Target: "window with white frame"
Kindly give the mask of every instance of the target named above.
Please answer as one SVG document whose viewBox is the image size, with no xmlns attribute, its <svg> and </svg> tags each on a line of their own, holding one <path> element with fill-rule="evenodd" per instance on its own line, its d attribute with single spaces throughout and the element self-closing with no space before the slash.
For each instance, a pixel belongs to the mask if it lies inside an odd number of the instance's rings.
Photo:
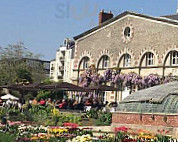
<svg viewBox="0 0 178 142">
<path fill-rule="evenodd" d="M 173 59 L 171 61 L 172 65 L 178 65 L 178 52 L 177 51 L 173 51 L 172 54 L 171 58 Z"/>
<path fill-rule="evenodd" d="M 87 69 L 89 66 L 89 58 L 88 57 L 84 57 L 83 60 L 83 69 Z"/>
<path fill-rule="evenodd" d="M 110 60 L 108 56 L 103 56 L 102 59 L 102 68 L 108 68 L 110 63 Z"/>
<path fill-rule="evenodd" d="M 124 57 L 124 67 L 130 67 L 131 63 L 131 56 L 129 54 L 125 54 Z"/>
<path fill-rule="evenodd" d="M 146 53 L 146 65 L 148 66 L 152 66 L 154 63 L 154 54 L 150 52 Z"/>
</svg>

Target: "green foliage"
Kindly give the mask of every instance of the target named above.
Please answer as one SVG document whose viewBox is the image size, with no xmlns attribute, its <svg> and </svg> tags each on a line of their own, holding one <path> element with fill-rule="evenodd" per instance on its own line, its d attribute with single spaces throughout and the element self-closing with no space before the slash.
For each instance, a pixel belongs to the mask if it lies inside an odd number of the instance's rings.
<svg viewBox="0 0 178 142">
<path fill-rule="evenodd" d="M 81 116 L 79 116 L 72 114 L 68 113 L 64 114 L 62 112 L 59 116 L 59 121 L 64 122 L 76 123 L 80 123 L 78 122 L 81 121 Z"/>
<path fill-rule="evenodd" d="M 121 141 L 123 141 L 125 138 L 125 134 L 123 132 L 119 131 L 118 133 L 117 131 L 117 139 Z"/>
<path fill-rule="evenodd" d="M 0 108 L 0 116 L 1 120 L 3 116 L 4 117 L 7 113 L 7 110 L 4 108 Z"/>
<path fill-rule="evenodd" d="M 48 78 L 47 78 L 41 82 L 45 83 L 43 84 L 51 84 L 55 82 L 53 81 Z"/>
<path fill-rule="evenodd" d="M 57 125 L 58 124 L 62 124 L 66 122 L 72 123 L 76 123 L 79 124 L 82 119 L 81 120 L 81 116 L 73 115 L 75 114 L 65 113 L 59 113 L 59 110 L 55 109 L 53 109 L 53 112 L 52 119 L 55 123 Z"/>
<path fill-rule="evenodd" d="M 8 133 L 4 133 L 0 132 L 0 142 L 14 142 L 15 140 L 15 136 L 11 134 L 11 135 Z"/>
<path fill-rule="evenodd" d="M 100 137 L 101 142 L 115 142 L 115 137 L 108 134 L 109 133 L 105 133 L 101 136 Z"/>
<path fill-rule="evenodd" d="M 20 82 L 27 83 L 32 83 L 32 75 L 30 71 L 26 68 L 21 68 L 17 70 L 16 71 L 16 76 L 14 77 L 16 77 L 13 82 L 15 82 L 22 83 Z"/>
<path fill-rule="evenodd" d="M 48 112 L 47 114 L 46 110 L 39 110 L 39 111 L 33 114 L 33 120 L 37 122 L 41 122 L 45 121 L 48 117 Z"/>
<path fill-rule="evenodd" d="M 44 91 L 42 90 L 38 92 L 37 96 L 37 100 L 43 99 L 47 99 L 47 98 L 51 97 L 51 92 L 49 91 Z"/>
<path fill-rule="evenodd" d="M 168 136 L 166 136 L 158 134 L 155 136 L 157 137 L 157 141 L 160 142 L 168 142 L 171 138 Z"/>
<path fill-rule="evenodd" d="M 112 120 L 112 115 L 113 114 L 109 113 L 100 112 L 98 115 L 98 117 L 97 122 L 96 122 L 98 126 L 109 125 L 111 124 Z"/>
<path fill-rule="evenodd" d="M 42 90 L 38 92 L 37 96 L 37 100 L 40 100 L 41 98 L 45 99 L 49 98 L 57 100 L 62 100 L 63 99 L 63 95 L 67 95 L 62 92 L 64 91 L 54 91 L 56 92 L 50 91 L 44 91 Z"/>
<path fill-rule="evenodd" d="M 28 94 L 24 95 L 24 99 L 26 100 L 30 100 L 34 99 L 34 97 L 32 93 L 28 92 Z"/>
<path fill-rule="evenodd" d="M 80 124 L 80 123 L 82 119 L 80 115 L 78 115 L 67 113 L 60 113 L 58 109 L 55 109 L 56 111 L 54 112 L 54 107 L 50 105 L 46 107 L 38 105 L 35 105 L 31 107 L 33 108 L 27 109 L 25 109 L 22 113 L 20 110 L 13 108 L 8 108 L 10 109 L 4 108 L 0 108 L 0 117 L 8 116 L 8 119 L 12 121 L 33 121 L 37 123 L 38 124 L 42 124 L 44 123 L 46 125 L 61 125 L 66 122 L 73 123 L 75 123 Z M 57 114 L 56 112 L 57 110 Z"/>
<path fill-rule="evenodd" d="M 35 106 L 31 106 L 33 107 L 27 111 L 25 112 L 27 113 L 24 112 L 25 115 L 30 117 L 33 121 L 41 123 L 41 122 L 45 122 L 48 118 L 50 116 L 51 112 L 43 106 L 37 105 L 33 105 Z"/>
<path fill-rule="evenodd" d="M 52 109 L 55 107 L 51 105 L 48 105 L 45 109 L 48 114 L 50 114 Z"/>
<path fill-rule="evenodd" d="M 91 109 L 89 112 L 88 110 L 84 117 L 91 118 L 98 119 L 98 113 L 95 109 Z"/>
<path fill-rule="evenodd" d="M 9 115 L 16 115 L 20 113 L 20 110 L 19 109 L 11 108 L 12 109 L 8 109 L 7 111 Z"/>
<path fill-rule="evenodd" d="M 96 119 L 96 125 L 101 126 L 110 125 L 112 120 L 111 121 L 112 117 L 112 114 L 111 113 L 101 112 L 103 111 L 98 111 L 94 109 L 91 109 L 91 110 L 87 112 L 84 116 L 84 117 L 88 118 L 92 118 Z"/>
<path fill-rule="evenodd" d="M 54 126 L 55 124 L 55 122 L 50 119 L 47 119 L 44 124 L 46 126 Z M 59 126 L 61 126 L 60 124 Z"/>
<path fill-rule="evenodd" d="M 11 90 L 10 93 L 11 95 L 12 93 L 15 97 L 20 98 L 21 98 L 21 96 L 20 92 L 15 90 Z"/>
<path fill-rule="evenodd" d="M 41 56 L 39 55 L 35 55 L 31 52 L 29 52 L 22 42 L 19 42 L 19 43 L 11 45 L 9 45 L 5 48 L 0 48 L 0 60 L 1 64 L 0 69 L 0 85 L 10 84 L 19 83 L 32 82 L 32 81 L 36 82 L 37 81 L 39 82 L 45 79 L 45 74 L 43 69 L 44 69 L 43 65 L 37 64 L 38 65 L 30 64 L 31 63 L 27 60 L 30 59 L 37 59 Z"/>
</svg>

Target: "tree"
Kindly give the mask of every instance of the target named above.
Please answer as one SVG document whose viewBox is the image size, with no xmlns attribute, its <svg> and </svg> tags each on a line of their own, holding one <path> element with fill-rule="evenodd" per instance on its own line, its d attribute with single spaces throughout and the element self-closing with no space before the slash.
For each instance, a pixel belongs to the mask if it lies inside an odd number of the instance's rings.
<svg viewBox="0 0 178 142">
<path fill-rule="evenodd" d="M 29 62 L 28 61 L 36 59 L 36 60 L 39 59 L 40 55 L 35 55 L 31 52 L 27 50 L 27 49 L 22 42 L 18 42 L 17 44 L 11 45 L 6 46 L 8 47 L 2 48 L 1 46 L 0 51 L 0 85 L 11 84 L 23 82 L 22 83 L 28 82 L 32 83 L 34 81 L 35 83 L 37 79 L 40 83 L 40 81 L 45 79 L 45 74 L 43 68 L 44 68 L 43 65 L 38 65 L 40 64 L 34 65 L 34 62 L 33 65 Z"/>
<path fill-rule="evenodd" d="M 32 75 L 30 71 L 26 68 L 18 68 L 20 69 L 16 70 L 16 79 L 15 77 L 14 82 L 21 83 L 32 83 Z"/>
</svg>

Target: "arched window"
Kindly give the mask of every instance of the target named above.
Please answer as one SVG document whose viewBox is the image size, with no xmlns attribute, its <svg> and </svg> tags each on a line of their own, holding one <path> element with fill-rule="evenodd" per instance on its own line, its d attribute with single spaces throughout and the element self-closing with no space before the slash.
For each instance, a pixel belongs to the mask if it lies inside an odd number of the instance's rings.
<svg viewBox="0 0 178 142">
<path fill-rule="evenodd" d="M 89 57 L 86 57 L 82 58 L 82 59 L 80 63 L 79 68 L 80 69 L 87 69 L 89 67 L 89 63 L 90 61 Z"/>
<path fill-rule="evenodd" d="M 103 58 L 103 62 L 102 67 L 104 68 L 108 68 L 110 63 L 109 58 L 108 56 L 104 56 Z"/>
<path fill-rule="evenodd" d="M 111 67 L 110 66 L 110 58 L 106 55 L 105 55 L 101 57 L 99 61 L 98 68 L 102 68 L 103 69 Z"/>
<path fill-rule="evenodd" d="M 146 53 L 146 65 L 148 66 L 152 66 L 154 63 L 154 54 L 150 52 Z"/>
<path fill-rule="evenodd" d="M 89 58 L 87 57 L 86 56 L 83 60 L 83 69 L 87 69 L 89 66 Z"/>
<path fill-rule="evenodd" d="M 141 60 L 140 66 L 153 66 L 154 64 L 154 54 L 150 52 L 148 52 L 144 54 Z"/>
<path fill-rule="evenodd" d="M 128 54 L 124 54 L 124 60 L 123 64 L 124 62 L 123 66 L 126 67 L 130 67 L 131 65 L 131 56 Z"/>
<path fill-rule="evenodd" d="M 177 51 L 173 51 L 170 53 L 170 57 L 171 65 L 178 65 L 178 52 Z"/>
</svg>

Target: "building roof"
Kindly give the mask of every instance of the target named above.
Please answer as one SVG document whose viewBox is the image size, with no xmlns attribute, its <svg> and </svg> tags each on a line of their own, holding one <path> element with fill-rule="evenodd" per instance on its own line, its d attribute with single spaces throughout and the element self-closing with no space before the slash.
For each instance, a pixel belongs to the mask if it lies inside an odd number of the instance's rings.
<svg viewBox="0 0 178 142">
<path fill-rule="evenodd" d="M 168 19 L 178 20 L 178 14 L 174 14 L 176 15 L 171 15 L 161 16 L 163 17 L 170 18 Z"/>
<path fill-rule="evenodd" d="M 44 60 L 36 58 L 22 58 L 25 60 L 37 61 L 42 62 L 49 62 L 51 61 L 45 60 Z"/>
<path fill-rule="evenodd" d="M 177 115 L 178 111 L 178 82 L 173 82 L 161 85 L 160 85 L 153 87 L 147 89 L 141 90 L 130 95 L 123 100 L 118 106 L 117 111 L 122 112 L 127 112 L 146 113 L 172 113 L 170 114 L 176 113 Z"/>
<path fill-rule="evenodd" d="M 53 60 L 49 60 L 51 61 L 49 62 L 56 61 L 56 59 L 51 59 Z"/>
<path fill-rule="evenodd" d="M 130 15 L 137 16 L 149 19 L 163 22 L 175 25 L 178 25 L 178 21 L 174 20 L 176 19 L 172 20 L 173 18 L 156 17 L 146 15 L 133 12 L 127 11 L 126 11 L 117 16 L 109 20 L 108 20 L 105 22 L 93 28 L 78 35 L 74 37 L 74 40 L 80 39 L 81 38 L 101 28 L 117 20 L 118 19 L 119 19 L 127 15 Z"/>
<path fill-rule="evenodd" d="M 173 95 L 178 95 L 178 82 L 176 81 L 177 82 L 172 82 L 156 86 L 141 90 L 134 93 L 125 98 L 122 102 L 122 103 L 137 102 L 145 102 L 160 103 L 167 97 L 172 94 Z"/>
</svg>

